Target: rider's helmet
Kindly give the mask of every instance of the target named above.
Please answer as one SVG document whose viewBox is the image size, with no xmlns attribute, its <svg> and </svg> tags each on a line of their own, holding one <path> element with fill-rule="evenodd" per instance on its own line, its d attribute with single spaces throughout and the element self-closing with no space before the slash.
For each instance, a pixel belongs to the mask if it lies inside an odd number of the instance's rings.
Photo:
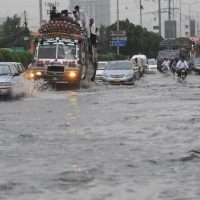
<svg viewBox="0 0 200 200">
<path fill-rule="evenodd" d="M 183 55 L 181 58 L 181 61 L 184 61 L 185 59 L 185 57 Z"/>
<path fill-rule="evenodd" d="M 77 5 L 73 8 L 77 11 L 79 11 L 79 6 Z"/>
</svg>

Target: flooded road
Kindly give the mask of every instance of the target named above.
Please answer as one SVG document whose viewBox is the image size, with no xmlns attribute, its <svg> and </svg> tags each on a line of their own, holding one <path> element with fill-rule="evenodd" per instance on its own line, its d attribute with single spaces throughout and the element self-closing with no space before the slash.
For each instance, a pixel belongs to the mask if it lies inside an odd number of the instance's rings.
<svg viewBox="0 0 200 200">
<path fill-rule="evenodd" d="M 200 163 L 200 76 L 188 76 L 187 83 L 181 84 L 171 77 L 164 77 L 160 74 L 154 75 L 148 75 L 133 86 L 115 86 L 105 85 L 99 82 L 91 84 L 89 88 L 72 91 L 54 91 L 36 92 L 34 95 L 16 100 L 0 102 L 0 199 L 9 200 L 111 200 L 200 200 L 200 173 L 199 169 Z"/>
</svg>

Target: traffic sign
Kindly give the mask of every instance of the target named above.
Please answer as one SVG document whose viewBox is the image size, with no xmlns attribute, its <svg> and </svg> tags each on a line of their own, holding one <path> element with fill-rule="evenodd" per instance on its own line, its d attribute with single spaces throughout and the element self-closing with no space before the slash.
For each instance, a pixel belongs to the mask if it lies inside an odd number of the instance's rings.
<svg viewBox="0 0 200 200">
<path fill-rule="evenodd" d="M 21 52 L 25 51 L 24 47 L 11 47 L 10 50 L 14 52 Z"/>
<path fill-rule="evenodd" d="M 153 26 L 153 29 L 159 29 L 159 26 Z"/>
<path fill-rule="evenodd" d="M 121 41 L 111 41 L 111 46 L 126 46 L 127 45 L 127 41 L 123 40 Z"/>
<path fill-rule="evenodd" d="M 127 39 L 127 37 L 125 36 L 123 37 L 112 37 L 111 40 L 114 41 L 119 41 L 117 40 L 122 41 L 126 41 Z"/>
<path fill-rule="evenodd" d="M 123 36 L 121 37 L 125 36 L 126 36 L 126 31 L 124 30 L 120 30 L 118 31 L 110 31 L 110 35 L 111 37 L 115 37 L 120 36 L 118 37 Z"/>
</svg>

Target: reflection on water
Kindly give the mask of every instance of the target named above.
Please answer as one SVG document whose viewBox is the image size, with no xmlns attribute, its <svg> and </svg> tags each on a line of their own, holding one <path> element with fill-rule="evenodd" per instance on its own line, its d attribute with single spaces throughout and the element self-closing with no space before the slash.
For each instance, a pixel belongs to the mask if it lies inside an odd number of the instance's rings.
<svg viewBox="0 0 200 200">
<path fill-rule="evenodd" d="M 80 119 L 80 103 L 78 101 L 77 92 L 72 92 L 72 91 L 68 93 L 68 103 L 70 107 L 70 113 L 68 109 L 67 111 L 67 119 L 70 123 L 71 124 L 70 129 L 70 133 L 74 135 L 83 135 L 85 134 L 85 130 L 84 132 L 83 127 L 77 127 L 78 123 L 79 125 Z"/>
<path fill-rule="evenodd" d="M 135 86 L 110 86 L 98 83 L 90 88 L 73 91 L 68 90 L 60 91 L 38 91 L 33 98 L 29 97 L 19 101 L 0 102 L 0 154 L 1 158 L 0 167 L 0 199 L 7 200 L 67 200 L 144 200 L 200 200 L 199 186 L 200 176 L 199 167 L 200 161 L 199 136 L 200 126 L 199 89 L 200 81 L 199 76 L 189 76 L 186 84 L 177 83 L 177 80 L 170 77 L 163 77 L 160 73 L 144 77 L 144 80 L 137 82 Z"/>
<path fill-rule="evenodd" d="M 77 101 L 77 93 L 75 92 L 69 92 L 68 95 L 68 102 L 69 104 L 77 107 L 78 104 L 77 103 L 78 99 Z"/>
</svg>

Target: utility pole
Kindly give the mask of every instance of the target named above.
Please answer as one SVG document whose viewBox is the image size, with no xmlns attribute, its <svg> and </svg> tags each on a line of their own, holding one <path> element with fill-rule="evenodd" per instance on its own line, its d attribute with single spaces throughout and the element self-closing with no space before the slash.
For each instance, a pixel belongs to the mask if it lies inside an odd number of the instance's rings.
<svg viewBox="0 0 200 200">
<path fill-rule="evenodd" d="M 140 0 L 140 26 L 142 27 L 143 26 L 142 21 L 142 11 L 143 7 L 142 4 L 142 0 Z"/>
<path fill-rule="evenodd" d="M 39 7 L 40 21 L 40 26 L 42 23 L 42 17 L 43 19 L 42 14 L 42 0 L 39 0 Z"/>
<path fill-rule="evenodd" d="M 159 25 L 159 33 L 161 36 L 161 0 L 158 0 L 158 11 Z"/>
<path fill-rule="evenodd" d="M 173 23 L 172 21 L 173 25 L 173 35 L 175 39 L 176 35 L 176 30 L 175 17 L 175 5 L 174 4 L 175 4 L 174 0 L 171 1 L 173 1 L 173 6 L 172 10 L 173 8 L 172 13 L 172 17 Z"/>
<path fill-rule="evenodd" d="M 24 26 L 26 30 L 28 24 L 27 19 L 27 14 L 25 10 L 24 11 Z"/>
<path fill-rule="evenodd" d="M 168 21 L 171 21 L 171 0 L 168 0 Z"/>
<path fill-rule="evenodd" d="M 182 0 L 180 0 L 180 38 L 182 35 Z"/>
<path fill-rule="evenodd" d="M 199 35 L 200 34 L 199 27 L 199 13 L 197 13 L 197 35 Z"/>
<path fill-rule="evenodd" d="M 117 33 L 119 33 L 119 0 L 117 0 Z M 119 55 L 119 46 L 117 46 L 117 55 Z M 117 36 L 118 38 L 118 42 L 119 40 L 119 35 Z"/>
<path fill-rule="evenodd" d="M 191 34 L 191 4 L 189 2 L 188 6 L 189 4 L 189 22 L 190 32 L 190 36 Z"/>
</svg>

